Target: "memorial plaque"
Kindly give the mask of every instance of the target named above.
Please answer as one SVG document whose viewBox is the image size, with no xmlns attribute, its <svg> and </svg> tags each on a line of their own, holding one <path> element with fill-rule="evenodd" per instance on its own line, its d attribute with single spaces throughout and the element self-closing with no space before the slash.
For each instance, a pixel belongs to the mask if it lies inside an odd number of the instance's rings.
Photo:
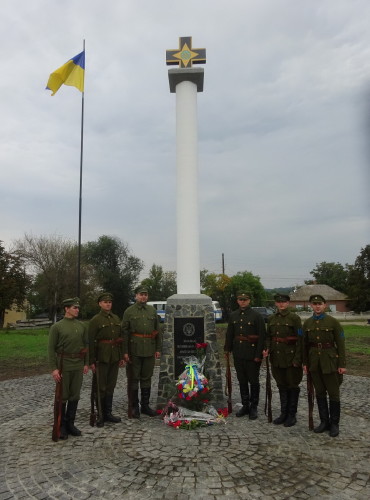
<svg viewBox="0 0 370 500">
<path fill-rule="evenodd" d="M 204 317 L 191 317 L 189 318 L 174 318 L 174 345 L 175 367 L 175 377 L 177 378 L 185 369 L 184 358 L 196 355 L 196 343 L 204 343 Z"/>
</svg>

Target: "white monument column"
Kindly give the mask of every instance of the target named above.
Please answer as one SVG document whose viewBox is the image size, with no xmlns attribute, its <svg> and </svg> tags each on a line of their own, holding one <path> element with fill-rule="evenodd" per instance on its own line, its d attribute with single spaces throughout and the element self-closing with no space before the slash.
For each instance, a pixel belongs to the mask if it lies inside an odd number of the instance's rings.
<svg viewBox="0 0 370 500">
<path fill-rule="evenodd" d="M 198 179 L 197 144 L 197 84 L 186 80 L 176 85 L 176 154 L 177 176 L 177 294 L 200 294 L 200 267 L 199 244 L 198 203 Z"/>
<path fill-rule="evenodd" d="M 206 49 L 192 49 L 192 37 L 180 37 L 179 42 L 179 49 L 166 51 L 166 63 L 180 68 L 169 70 L 170 93 L 176 93 L 176 155 L 177 177 L 177 294 L 200 295 L 200 266 L 199 243 L 198 198 L 198 153 L 197 138 L 198 134 L 197 125 L 197 92 L 203 92 L 204 70 L 192 68 L 192 64 L 204 64 L 206 60 Z"/>
</svg>

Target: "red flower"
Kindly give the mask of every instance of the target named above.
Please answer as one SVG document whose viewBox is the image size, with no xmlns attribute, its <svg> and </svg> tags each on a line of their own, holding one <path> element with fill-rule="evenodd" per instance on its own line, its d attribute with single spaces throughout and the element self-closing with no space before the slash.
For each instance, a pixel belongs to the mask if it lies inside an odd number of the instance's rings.
<svg viewBox="0 0 370 500">
<path fill-rule="evenodd" d="M 196 349 L 206 349 L 208 345 L 208 343 L 196 343 Z"/>
<path fill-rule="evenodd" d="M 223 415 L 225 418 L 228 417 L 228 408 L 222 408 L 217 410 L 219 415 Z"/>
<path fill-rule="evenodd" d="M 189 401 L 190 399 L 191 401 L 191 397 L 190 396 L 186 396 L 186 398 L 185 399 Z"/>
</svg>

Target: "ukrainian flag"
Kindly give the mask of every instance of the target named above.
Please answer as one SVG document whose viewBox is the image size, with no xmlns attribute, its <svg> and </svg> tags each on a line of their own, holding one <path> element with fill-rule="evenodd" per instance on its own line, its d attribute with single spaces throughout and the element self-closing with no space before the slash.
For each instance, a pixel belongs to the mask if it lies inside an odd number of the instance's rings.
<svg viewBox="0 0 370 500">
<path fill-rule="evenodd" d="M 63 65 L 52 73 L 49 78 L 46 89 L 52 90 L 52 97 L 58 91 L 62 84 L 74 86 L 82 92 L 84 91 L 84 84 L 85 62 L 85 50 L 68 61 Z"/>
</svg>

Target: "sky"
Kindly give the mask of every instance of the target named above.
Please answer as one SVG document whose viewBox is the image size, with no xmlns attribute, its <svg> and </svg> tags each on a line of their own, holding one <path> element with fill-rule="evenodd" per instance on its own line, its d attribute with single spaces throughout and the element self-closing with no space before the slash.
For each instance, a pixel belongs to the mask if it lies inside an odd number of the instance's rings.
<svg viewBox="0 0 370 500">
<path fill-rule="evenodd" d="M 45 87 L 50 73 L 86 47 L 82 212 L 82 242 L 95 241 L 102 235 L 118 236 L 145 265 L 142 277 L 147 277 L 152 264 L 161 265 L 165 271 L 176 271 L 176 96 L 169 91 L 168 70 L 175 66 L 166 66 L 165 50 L 177 48 L 180 36 L 192 36 L 193 47 L 207 48 L 207 61 L 204 67 L 204 91 L 197 94 L 198 118 L 198 178 L 201 269 L 220 274 L 224 255 L 224 270 L 230 276 L 247 270 L 258 276 L 266 288 L 302 285 L 319 262 L 353 263 L 363 247 L 370 243 L 369 203 L 370 169 L 370 2 L 366 0 L 189 0 L 185 3 L 174 0 L 109 0 L 2 0 L 0 10 L 0 174 L 0 238 L 8 249 L 27 233 L 36 236 L 61 236 L 77 242 L 78 228 L 82 94 L 74 87 L 62 86 L 54 97 Z"/>
</svg>

